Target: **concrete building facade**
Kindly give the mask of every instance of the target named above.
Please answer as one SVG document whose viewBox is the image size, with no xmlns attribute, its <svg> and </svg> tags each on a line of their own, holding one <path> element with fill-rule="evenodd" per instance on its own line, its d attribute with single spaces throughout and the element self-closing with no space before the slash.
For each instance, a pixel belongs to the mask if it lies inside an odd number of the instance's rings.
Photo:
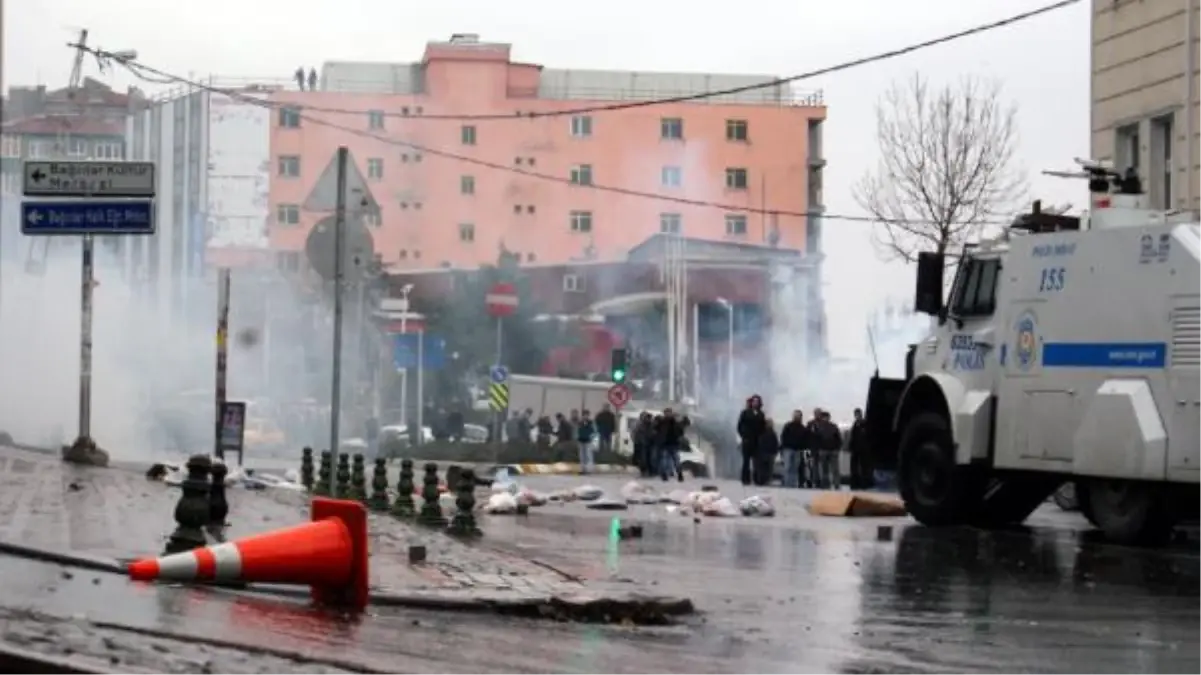
<svg viewBox="0 0 1201 675">
<path fill-rule="evenodd" d="M 347 146 L 373 206 L 350 214 L 368 225 L 381 263 L 393 270 L 474 266 L 495 261 L 500 249 L 520 255 L 523 263 L 560 263 L 583 260 L 619 260 L 645 239 L 659 233 L 819 252 L 822 158 L 821 127 L 827 113 L 819 93 L 800 94 L 780 84 L 712 98 L 654 106 L 541 117 L 528 116 L 764 84 L 771 76 L 558 70 L 511 60 L 511 45 L 482 42 L 475 35 L 458 35 L 445 42 L 430 42 L 419 64 L 325 63 L 317 91 L 278 91 L 271 96 L 278 108 L 271 132 L 271 246 L 282 254 L 303 252 L 310 229 L 332 210 L 332 194 L 322 177 L 340 145 Z M 498 117 L 478 120 L 438 119 L 466 113 Z M 632 195 L 622 190 L 664 195 L 665 200 Z"/>
<path fill-rule="evenodd" d="M 1092 0 L 1091 31 L 1091 148 L 1094 159 L 1111 159 L 1118 170 L 1134 167 L 1142 177 L 1151 204 L 1157 208 L 1199 211 L 1201 122 L 1198 39 L 1201 32 L 1201 0 Z"/>
</svg>

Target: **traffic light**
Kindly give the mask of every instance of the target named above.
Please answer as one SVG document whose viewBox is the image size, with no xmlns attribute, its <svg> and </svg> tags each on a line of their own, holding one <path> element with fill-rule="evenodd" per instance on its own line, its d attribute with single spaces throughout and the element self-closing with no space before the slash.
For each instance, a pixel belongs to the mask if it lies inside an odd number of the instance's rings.
<svg viewBox="0 0 1201 675">
<path fill-rule="evenodd" d="M 611 359 L 611 378 L 614 383 L 624 383 L 627 375 L 627 352 L 625 348 L 616 348 L 612 350 Z"/>
</svg>

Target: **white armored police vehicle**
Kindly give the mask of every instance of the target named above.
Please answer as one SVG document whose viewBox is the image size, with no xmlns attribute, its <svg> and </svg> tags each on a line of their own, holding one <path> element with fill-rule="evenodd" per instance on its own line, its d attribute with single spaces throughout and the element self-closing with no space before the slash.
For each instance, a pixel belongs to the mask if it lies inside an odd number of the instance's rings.
<svg viewBox="0 0 1201 675">
<path fill-rule="evenodd" d="M 909 349 L 905 380 L 873 377 L 867 403 L 868 433 L 879 465 L 896 468 L 898 487 L 910 513 L 925 525 L 998 525 L 1022 523 L 1061 483 L 1074 481 L 1082 513 L 1112 541 L 1153 544 L 1165 540 L 1176 523 L 1197 518 L 1199 499 L 1199 362 L 1201 358 L 1201 311 L 1199 267 L 1201 232 L 1197 223 L 1174 222 L 1173 215 L 1145 209 L 1138 178 L 1083 161 L 1095 202 L 1088 219 L 1040 212 L 1038 203 L 997 239 L 964 248 L 948 297 L 943 300 L 944 255 L 922 254 L 918 262 L 915 308 L 938 319 L 929 337 Z"/>
</svg>

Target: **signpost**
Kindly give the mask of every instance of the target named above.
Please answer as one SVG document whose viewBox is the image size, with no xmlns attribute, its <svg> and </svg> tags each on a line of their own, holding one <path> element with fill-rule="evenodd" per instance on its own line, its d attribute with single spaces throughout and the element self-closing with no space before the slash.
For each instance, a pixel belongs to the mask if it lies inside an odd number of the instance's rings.
<svg viewBox="0 0 1201 675">
<path fill-rule="evenodd" d="M 618 383 L 611 386 L 607 393 L 607 400 L 614 408 L 619 410 L 631 401 L 631 391 L 628 386 L 623 383 Z"/>
<path fill-rule="evenodd" d="M 77 235 L 82 237 L 81 256 L 81 300 L 79 406 L 79 435 L 73 446 L 88 448 L 96 446 L 90 435 L 92 355 L 92 328 L 94 273 L 94 235 L 152 235 L 155 230 L 153 199 L 155 192 L 155 169 L 153 163 L 114 161 L 26 161 L 23 166 L 24 177 L 23 194 L 27 197 L 53 197 L 62 199 L 24 202 L 21 209 L 21 230 L 26 236 L 50 236 Z"/>
<path fill-rule="evenodd" d="M 223 401 L 220 407 L 218 438 L 219 457 L 223 458 L 226 453 L 237 453 L 239 466 L 243 464 L 244 443 L 246 412 L 246 403 L 241 401 Z"/>
<path fill-rule="evenodd" d="M 503 367 L 503 318 L 514 314 L 519 304 L 519 299 L 515 285 L 508 282 L 498 282 L 491 287 L 485 297 L 488 314 L 496 319 L 496 359 L 490 373 L 492 380 L 490 391 L 490 398 L 493 408 L 496 412 L 495 440 L 500 441 L 503 428 L 503 410 L 508 406 L 508 387 L 507 383 L 508 371 Z M 499 403 L 503 400 L 503 406 Z"/>
</svg>

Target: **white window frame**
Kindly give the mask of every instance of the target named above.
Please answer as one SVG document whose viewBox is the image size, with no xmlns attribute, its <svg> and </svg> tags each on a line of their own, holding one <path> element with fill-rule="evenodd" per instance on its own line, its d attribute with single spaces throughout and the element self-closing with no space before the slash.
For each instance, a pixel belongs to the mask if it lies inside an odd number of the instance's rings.
<svg viewBox="0 0 1201 675">
<path fill-rule="evenodd" d="M 458 224 L 459 240 L 463 243 L 474 243 L 476 231 L 475 224 L 468 222 Z"/>
<path fill-rule="evenodd" d="M 384 175 L 384 162 L 383 158 L 377 157 L 372 157 L 367 159 L 367 179 L 373 181 L 379 181 L 383 179 Z"/>
<path fill-rule="evenodd" d="M 281 106 L 279 110 L 277 123 L 280 128 L 291 129 L 299 128 L 301 124 L 300 110 L 292 106 Z"/>
<path fill-rule="evenodd" d="M 31 159 L 49 159 L 53 157 L 54 151 L 54 142 L 42 139 L 35 140 L 29 140 L 27 144 L 28 157 Z"/>
<path fill-rule="evenodd" d="M 744 143 L 749 141 L 749 121 L 745 119 L 737 118 L 726 119 L 726 141 Z M 735 132 L 740 129 L 741 131 L 741 137 Z"/>
<path fill-rule="evenodd" d="M 277 159 L 277 176 L 283 178 L 298 178 L 301 174 L 301 159 L 299 155 L 279 155 Z"/>
<path fill-rule="evenodd" d="M 384 111 L 380 110 L 368 110 L 368 126 L 370 130 L 381 130 L 385 129 L 386 123 L 386 117 Z"/>
<path fill-rule="evenodd" d="M 746 236 L 749 230 L 748 217 L 744 214 L 725 214 L 725 228 L 727 236 L 737 237 Z"/>
<path fill-rule="evenodd" d="M 585 292 L 585 283 L 583 277 L 574 273 L 566 273 L 563 277 L 562 287 L 564 292 L 579 293 Z"/>
<path fill-rule="evenodd" d="M 660 119 L 660 136 L 661 140 L 674 141 L 680 141 L 684 140 L 684 120 L 680 117 L 664 117 Z"/>
<path fill-rule="evenodd" d="M 276 210 L 276 221 L 277 225 L 289 227 L 300 225 L 300 204 L 292 204 L 282 203 L 277 205 Z"/>
<path fill-rule="evenodd" d="M 726 172 L 725 185 L 727 190 L 736 190 L 741 191 L 749 189 L 749 172 L 747 168 L 743 167 L 729 167 L 724 171 Z"/>
<path fill-rule="evenodd" d="M 588 186 L 593 185 L 593 167 L 589 164 L 579 164 L 571 167 L 570 172 L 570 182 L 575 185 Z"/>
<path fill-rule="evenodd" d="M 584 210 L 572 210 L 569 215 L 569 226 L 571 231 L 575 233 L 591 233 L 593 226 L 593 212 Z"/>
<path fill-rule="evenodd" d="M 96 142 L 93 147 L 93 156 L 95 159 L 124 160 L 123 149 L 123 144 L 119 142 Z"/>
<path fill-rule="evenodd" d="M 372 228 L 379 228 L 382 224 L 382 215 L 379 210 L 369 209 L 362 212 L 362 223 L 366 226 Z"/>
<path fill-rule="evenodd" d="M 67 148 L 67 156 L 74 158 L 85 158 L 89 156 L 89 144 L 87 139 L 72 137 L 68 139 Z"/>
<path fill-rule="evenodd" d="M 669 212 L 665 213 L 661 213 L 659 217 L 660 221 L 660 233 L 665 234 L 680 234 L 682 230 L 682 214 L 675 212 Z"/>
<path fill-rule="evenodd" d="M 586 115 L 578 115 L 570 118 L 570 135 L 575 138 L 590 138 L 593 134 L 593 117 Z"/>
<path fill-rule="evenodd" d="M 668 165 L 661 168 L 661 187 L 668 188 L 678 188 L 682 187 L 682 167 L 673 165 Z"/>
<path fill-rule="evenodd" d="M 7 158 L 20 158 L 21 154 L 21 150 L 20 137 L 13 134 L 4 134 L 0 136 L 0 156 Z"/>
</svg>

